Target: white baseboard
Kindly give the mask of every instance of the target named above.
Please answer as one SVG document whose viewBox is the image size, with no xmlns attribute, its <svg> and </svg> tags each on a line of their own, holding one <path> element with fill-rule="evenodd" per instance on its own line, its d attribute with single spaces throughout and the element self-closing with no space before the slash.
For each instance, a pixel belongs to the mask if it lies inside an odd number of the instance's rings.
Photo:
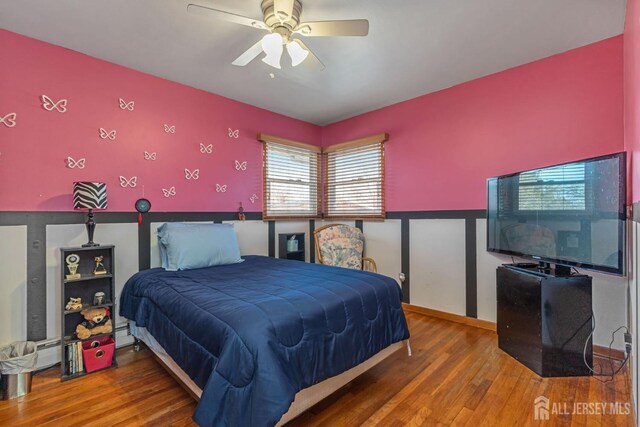
<svg viewBox="0 0 640 427">
<path fill-rule="evenodd" d="M 38 371 L 52 367 L 61 362 L 61 357 L 60 338 L 55 338 L 42 341 L 36 343 L 39 347 L 45 347 L 38 350 L 38 359 L 36 367 Z M 134 340 L 133 336 L 129 335 L 127 328 L 122 328 L 122 325 L 117 327 L 116 334 L 116 348 L 126 347 L 132 344 Z"/>
</svg>

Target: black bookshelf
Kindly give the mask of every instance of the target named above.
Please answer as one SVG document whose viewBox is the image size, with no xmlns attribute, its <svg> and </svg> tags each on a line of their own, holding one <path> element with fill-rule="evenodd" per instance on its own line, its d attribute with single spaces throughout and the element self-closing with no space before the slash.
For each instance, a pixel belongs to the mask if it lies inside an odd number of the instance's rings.
<svg viewBox="0 0 640 427">
<path fill-rule="evenodd" d="M 82 357 L 81 350 L 76 353 L 76 364 L 70 355 L 74 344 L 110 336 L 116 342 L 114 317 L 115 309 L 115 247 L 111 244 L 91 247 L 75 247 L 61 248 L 61 340 L 61 380 L 65 381 L 81 377 L 90 374 L 84 370 L 83 363 L 79 363 L 77 359 Z M 112 325 L 112 329 L 110 333 L 97 334 L 83 340 L 78 338 L 75 333 L 76 327 L 84 321 L 81 311 L 94 308 L 109 308 Z M 73 278 L 67 278 L 70 273 L 66 257 L 73 254 L 77 255 L 79 259 L 76 272 L 81 277 Z M 67 310 L 66 305 L 71 297 L 82 299 L 82 308 Z M 96 265 L 95 257 L 103 256 L 102 263 L 107 273 L 95 275 Z M 93 305 L 94 294 L 102 291 L 105 295 L 105 299 L 102 303 Z M 114 353 L 110 364 L 91 373 L 117 366 L 116 358 Z"/>
</svg>

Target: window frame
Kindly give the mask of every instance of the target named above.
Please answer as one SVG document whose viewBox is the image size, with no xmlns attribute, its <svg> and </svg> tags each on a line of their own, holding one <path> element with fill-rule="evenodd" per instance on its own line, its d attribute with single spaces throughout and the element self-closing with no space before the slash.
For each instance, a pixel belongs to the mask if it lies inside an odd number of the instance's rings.
<svg viewBox="0 0 640 427">
<path fill-rule="evenodd" d="M 323 148 L 323 174 L 322 178 L 323 190 L 323 218 L 329 219 L 382 220 L 386 220 L 385 189 L 385 145 L 389 138 L 389 133 L 382 133 L 367 137 L 342 143 L 336 144 Z M 364 213 L 348 214 L 329 214 L 329 153 L 363 147 L 380 143 L 380 177 L 379 175 L 381 203 L 380 212 L 375 214 Z"/>
<path fill-rule="evenodd" d="M 262 219 L 266 221 L 279 220 L 297 220 L 301 219 L 305 220 L 312 219 L 316 219 L 321 217 L 321 204 L 320 199 L 322 178 L 321 177 L 321 147 L 316 146 L 271 135 L 259 133 L 257 137 L 258 141 L 263 142 L 263 190 Z M 267 209 L 268 201 L 268 184 L 273 181 L 267 179 L 268 168 L 267 165 L 268 156 L 267 152 L 268 148 L 268 144 L 273 144 L 291 147 L 298 149 L 305 150 L 315 155 L 316 168 L 315 201 L 316 212 L 308 215 L 301 214 L 293 215 L 269 215 Z M 309 188 L 312 188 L 313 183 L 309 183 Z"/>
</svg>

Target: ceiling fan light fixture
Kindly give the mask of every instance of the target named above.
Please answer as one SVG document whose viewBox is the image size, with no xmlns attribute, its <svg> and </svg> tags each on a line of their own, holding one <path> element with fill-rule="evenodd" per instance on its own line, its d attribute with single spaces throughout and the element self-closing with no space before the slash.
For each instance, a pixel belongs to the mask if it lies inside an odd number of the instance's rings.
<svg viewBox="0 0 640 427">
<path fill-rule="evenodd" d="M 302 63 L 307 57 L 309 55 L 309 51 L 303 48 L 297 41 L 293 40 L 286 45 L 287 51 L 291 59 L 292 65 L 294 67 Z"/>
<path fill-rule="evenodd" d="M 281 35 L 277 33 L 271 33 L 264 36 L 261 44 L 262 48 L 266 55 L 262 60 L 262 61 L 271 66 L 275 68 L 280 69 L 280 61 L 283 51 L 283 40 Z"/>
</svg>

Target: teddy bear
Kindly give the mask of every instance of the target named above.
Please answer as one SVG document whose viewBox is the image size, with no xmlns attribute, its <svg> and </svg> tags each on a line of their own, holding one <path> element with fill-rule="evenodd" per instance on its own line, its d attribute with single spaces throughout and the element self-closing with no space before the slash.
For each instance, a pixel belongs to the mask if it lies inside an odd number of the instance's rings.
<svg viewBox="0 0 640 427">
<path fill-rule="evenodd" d="M 83 322 L 76 327 L 76 334 L 79 339 L 86 339 L 94 335 L 112 332 L 112 323 L 109 315 L 111 314 L 107 308 L 93 308 L 91 309 L 86 309 L 81 311 L 81 313 L 85 319 Z"/>
</svg>

